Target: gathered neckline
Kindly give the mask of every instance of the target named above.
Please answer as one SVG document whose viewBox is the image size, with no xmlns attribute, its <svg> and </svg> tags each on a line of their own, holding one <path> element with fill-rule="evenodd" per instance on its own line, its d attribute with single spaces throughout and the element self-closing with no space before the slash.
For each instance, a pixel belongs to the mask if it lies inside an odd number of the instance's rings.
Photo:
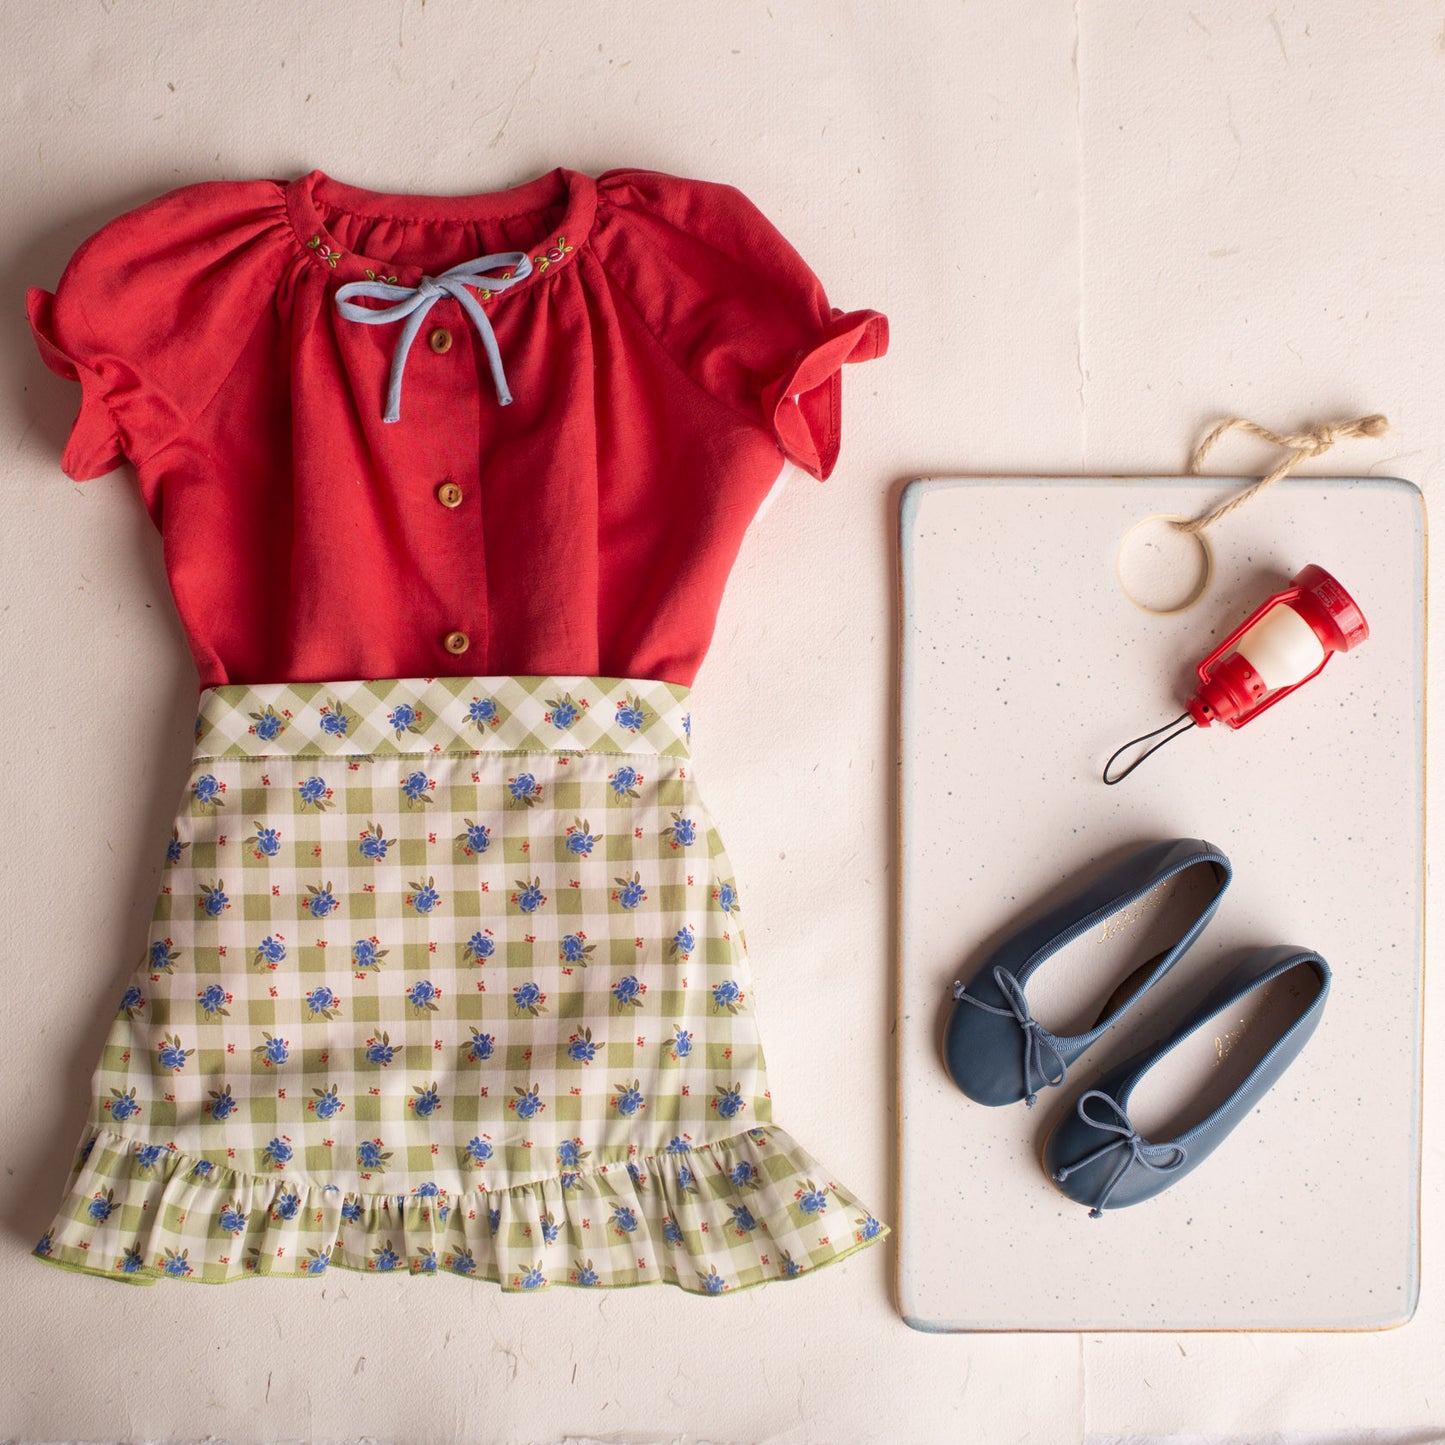
<svg viewBox="0 0 1445 1445">
<path fill-rule="evenodd" d="M 583 173 L 560 167 L 527 182 L 506 189 L 452 196 L 371 190 L 342 182 L 316 168 L 285 186 L 286 209 L 297 244 L 324 270 L 341 281 L 384 280 L 415 286 L 424 274 L 434 274 L 467 257 L 456 257 L 430 271 L 420 264 L 370 256 L 341 246 L 327 224 L 325 215 L 339 211 L 354 217 L 436 225 L 503 220 L 528 215 L 565 201 L 561 220 L 547 232 L 539 234 L 524 248 L 532 263 L 530 283 L 555 273 L 571 262 L 590 235 L 596 208 L 596 181 Z"/>
</svg>

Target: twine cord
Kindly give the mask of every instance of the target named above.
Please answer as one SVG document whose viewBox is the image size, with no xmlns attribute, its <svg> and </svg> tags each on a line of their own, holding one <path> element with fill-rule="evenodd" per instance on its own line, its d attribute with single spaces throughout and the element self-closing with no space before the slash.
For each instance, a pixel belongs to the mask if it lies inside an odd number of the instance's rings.
<svg viewBox="0 0 1445 1445">
<path fill-rule="evenodd" d="M 1301 461 L 1325 454 L 1337 441 L 1357 437 L 1378 437 L 1389 429 L 1387 418 L 1380 414 L 1372 414 L 1341 422 L 1317 424 L 1300 433 L 1277 433 L 1242 417 L 1231 417 L 1214 428 L 1197 447 L 1189 466 L 1190 475 L 1198 475 L 1206 457 L 1215 445 L 1231 430 L 1238 427 L 1286 451 L 1287 455 L 1269 472 L 1248 488 L 1211 510 L 1191 520 L 1172 523 L 1180 531 L 1190 535 L 1201 532 L 1246 503 L 1262 491 L 1290 474 Z"/>
</svg>

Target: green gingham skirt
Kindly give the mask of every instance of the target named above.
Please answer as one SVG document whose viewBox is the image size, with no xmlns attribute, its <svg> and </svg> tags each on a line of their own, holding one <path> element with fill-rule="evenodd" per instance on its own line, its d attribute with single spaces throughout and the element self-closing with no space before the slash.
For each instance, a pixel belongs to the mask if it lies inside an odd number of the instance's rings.
<svg viewBox="0 0 1445 1445">
<path fill-rule="evenodd" d="M 687 688 L 657 681 L 569 677 L 456 677 L 217 687 L 202 692 L 191 771 L 168 850 L 148 946 L 125 990 L 94 1075 L 92 1105 L 59 1212 L 33 1253 L 57 1266 L 146 1285 L 160 1278 L 220 1283 L 255 1275 L 320 1276 L 332 1268 L 490 1279 L 506 1290 L 667 1282 L 708 1295 L 802 1274 L 879 1238 L 888 1230 L 785 1132 L 773 1126 L 736 880 L 692 778 Z"/>
</svg>

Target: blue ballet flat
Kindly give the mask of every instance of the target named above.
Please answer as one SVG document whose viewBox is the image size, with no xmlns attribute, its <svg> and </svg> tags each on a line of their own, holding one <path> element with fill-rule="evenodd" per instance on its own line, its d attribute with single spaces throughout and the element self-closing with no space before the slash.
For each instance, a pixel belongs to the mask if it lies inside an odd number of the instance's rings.
<svg viewBox="0 0 1445 1445">
<path fill-rule="evenodd" d="M 943 1059 L 950 1078 L 969 1098 L 988 1106 L 1035 1102 L 1039 1088 L 1062 1085 L 1071 1063 L 1112 1026 L 1171 969 L 1211 918 L 1233 874 L 1228 858 L 1216 847 L 1199 839 L 1183 838 L 1151 843 L 1117 863 L 1076 893 L 998 944 L 966 985 L 954 982 L 954 1004 L 943 1035 Z M 1030 992 L 1054 995 L 1056 1017 L 1039 1018 Z M 1060 989 L 1075 995 L 1071 1008 L 1056 1005 Z M 1082 1019 L 1084 1025 L 1057 1021 L 1066 1015 Z"/>
<path fill-rule="evenodd" d="M 1091 1218 L 1156 1197 L 1200 1165 L 1256 1106 L 1299 1054 L 1320 1021 L 1330 986 L 1330 968 L 1316 952 L 1292 946 L 1264 948 L 1246 957 L 1171 1033 L 1106 1073 L 1069 1108 L 1044 1142 L 1043 1166 L 1063 1195 L 1089 1207 Z M 1141 1132 L 1130 1113 L 1131 1099 L 1142 1084 L 1154 1091 L 1150 1114 L 1169 1121 L 1153 1132 Z M 1164 1071 L 1175 1051 L 1200 1050 L 1192 1074 L 1177 1057 L 1175 1090 L 1151 1070 Z"/>
</svg>

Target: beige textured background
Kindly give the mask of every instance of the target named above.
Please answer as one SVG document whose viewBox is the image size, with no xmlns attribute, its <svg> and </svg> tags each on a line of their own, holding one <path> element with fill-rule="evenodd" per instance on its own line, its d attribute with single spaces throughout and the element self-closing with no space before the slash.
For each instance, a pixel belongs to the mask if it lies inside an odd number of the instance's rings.
<svg viewBox="0 0 1445 1445">
<path fill-rule="evenodd" d="M 806 0 L 485 5 L 446 1 L 3 2 L 5 202 L 0 259 L 10 298 L 0 335 L 0 453 L 9 458 L 0 535 L 0 794 L 9 884 L 0 935 L 7 1026 L 0 1111 L 0 1438 L 551 1441 L 589 1433 L 614 1441 L 1072 1440 L 1133 1432 L 1313 1438 L 1373 1426 L 1425 1440 L 1445 1418 L 1439 989 L 1428 991 L 1424 1267 L 1420 1313 L 1405 1329 L 1369 1336 L 920 1337 L 895 1314 L 887 1245 L 804 1282 L 710 1303 L 666 1290 L 508 1299 L 456 1281 L 358 1278 L 135 1290 L 53 1271 L 27 1258 L 64 1180 L 112 1001 L 144 939 L 156 854 L 180 788 L 195 680 L 165 587 L 158 543 L 124 473 L 77 487 L 56 466 L 76 396 L 38 362 L 23 320 L 23 286 L 53 283 L 72 247 L 110 216 L 178 183 L 322 170 L 360 185 L 427 191 L 496 189 L 552 168 L 637 164 L 739 184 L 811 261 L 837 305 L 882 308 L 894 327 L 891 355 L 847 375 L 843 461 L 826 486 L 796 475 L 747 540 L 696 695 L 698 769 L 744 885 L 778 1117 L 891 1221 L 895 506 L 901 481 L 918 473 L 1155 470 L 1180 465 L 1201 425 L 1232 409 L 1280 426 L 1338 412 L 1386 410 L 1395 431 L 1314 469 L 1404 475 L 1434 498 L 1444 453 L 1445 7 L 1424 0 L 1161 4 L 1148 0 L 945 0 L 929 8 Z M 805 723 L 761 749 L 734 744 L 745 719 L 783 711 Z M 1221 467 L 1258 464 L 1243 442 Z"/>
</svg>

